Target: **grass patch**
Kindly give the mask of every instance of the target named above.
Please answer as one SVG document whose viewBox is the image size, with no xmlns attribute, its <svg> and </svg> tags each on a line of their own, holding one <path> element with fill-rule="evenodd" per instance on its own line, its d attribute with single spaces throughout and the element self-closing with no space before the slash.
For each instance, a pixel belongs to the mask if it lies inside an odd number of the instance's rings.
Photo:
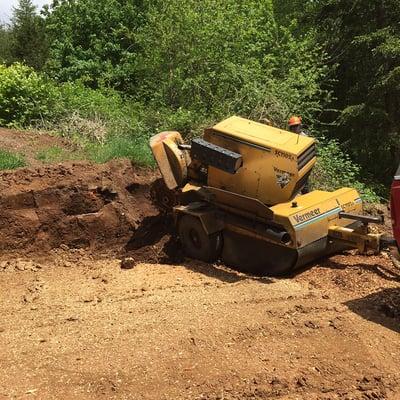
<svg viewBox="0 0 400 400">
<path fill-rule="evenodd" d="M 56 146 L 51 146 L 53 147 L 44 148 L 38 151 L 35 158 L 40 161 L 46 163 L 59 162 L 65 160 L 65 155 L 66 153 L 64 149 L 60 147 Z"/>
<path fill-rule="evenodd" d="M 154 159 L 148 144 L 148 140 L 144 138 L 133 139 L 121 136 L 111 136 L 104 144 L 94 143 L 90 143 L 85 146 L 85 150 L 90 160 L 99 163 L 104 163 L 110 160 L 120 158 L 127 158 L 133 161 L 137 164 L 145 166 L 154 166 Z"/>
<path fill-rule="evenodd" d="M 78 152 L 71 152 L 64 149 L 58 146 L 52 146 L 50 147 L 44 148 L 38 151 L 35 157 L 37 161 L 38 160 L 44 163 L 54 163 L 66 161 L 71 160 L 86 159 L 87 156 Z"/>
<path fill-rule="evenodd" d="M 79 150 L 72 152 L 58 146 L 47 147 L 39 150 L 36 154 L 35 158 L 44 163 L 54 163 L 72 160 L 89 160 L 98 163 L 105 163 L 111 160 L 121 158 L 127 158 L 133 161 L 137 164 L 145 166 L 154 166 L 155 162 L 148 144 L 148 140 L 142 136 L 132 139 L 131 137 L 115 135 L 110 135 L 104 143 L 94 142 L 75 134 L 69 138 Z"/>
<path fill-rule="evenodd" d="M 15 169 L 17 168 L 26 166 L 26 163 L 24 158 L 22 155 L 3 150 L 0 149 L 0 170 Z"/>
</svg>

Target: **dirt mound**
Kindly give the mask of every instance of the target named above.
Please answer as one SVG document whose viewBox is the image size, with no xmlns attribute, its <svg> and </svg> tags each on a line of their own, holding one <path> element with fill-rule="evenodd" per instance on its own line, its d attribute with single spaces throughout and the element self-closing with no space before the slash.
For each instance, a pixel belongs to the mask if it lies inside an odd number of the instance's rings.
<svg viewBox="0 0 400 400">
<path fill-rule="evenodd" d="M 144 171 L 134 166 L 128 161 L 119 160 L 102 165 L 97 165 L 85 162 L 75 162 L 9 171 L 0 173 L 0 250 L 47 251 L 62 245 L 74 248 L 79 247 L 101 248 L 106 249 L 116 244 L 124 244 L 129 241 L 134 231 L 139 228 L 145 218 L 155 216 L 157 212 L 151 203 L 149 196 L 149 186 L 155 175 L 150 171 Z"/>
</svg>

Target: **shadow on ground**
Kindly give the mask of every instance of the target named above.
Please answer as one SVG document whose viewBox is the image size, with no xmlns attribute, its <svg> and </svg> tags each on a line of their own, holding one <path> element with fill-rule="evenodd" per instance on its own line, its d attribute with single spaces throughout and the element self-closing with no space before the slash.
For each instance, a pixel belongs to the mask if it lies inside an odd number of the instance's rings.
<svg viewBox="0 0 400 400">
<path fill-rule="evenodd" d="M 213 265 L 191 260 L 185 257 L 177 237 L 175 230 L 175 224 L 172 216 L 163 214 L 144 218 L 140 223 L 125 246 L 121 255 L 123 257 L 129 256 L 134 258 L 136 262 L 153 263 L 153 264 L 182 265 L 191 270 L 227 282 L 234 282 L 250 278 L 261 282 L 269 283 L 274 280 L 252 273 L 248 273 L 237 268 L 228 268 L 223 265 L 213 264 Z M 361 263 L 350 265 L 338 262 L 331 258 L 324 257 L 281 277 L 286 278 L 292 278 L 312 268 L 317 262 L 320 267 L 339 270 L 349 269 L 348 268 L 365 270 L 375 274 L 386 280 L 391 281 L 400 282 L 400 271 L 395 268 L 391 269 L 381 264 L 375 264 Z"/>
<path fill-rule="evenodd" d="M 345 303 L 351 310 L 366 319 L 373 322 L 381 325 L 396 332 L 400 332 L 400 288 L 386 288 L 362 298 L 349 301 Z"/>
<path fill-rule="evenodd" d="M 391 268 L 380 264 L 376 264 L 360 263 L 350 265 L 338 262 L 331 258 L 325 257 L 318 260 L 318 265 L 323 268 L 326 268 L 336 270 L 344 270 L 349 268 L 367 271 L 377 275 L 382 278 L 389 281 L 400 282 L 400 270 L 396 269 L 395 267 Z M 311 263 L 300 270 L 295 272 L 302 272 L 307 270 L 313 267 L 313 264 Z"/>
<path fill-rule="evenodd" d="M 174 230 L 174 222 L 172 217 L 161 214 L 145 218 L 134 232 L 124 249 L 124 256 L 130 256 L 137 262 L 143 262 L 151 264 L 166 264 L 172 267 L 178 264 L 183 266 L 190 270 L 227 283 L 233 283 L 249 279 L 258 281 L 261 283 L 273 283 L 272 279 L 265 277 L 254 276 L 249 274 L 245 274 L 218 264 L 210 264 L 195 260 L 188 259 L 184 254 L 179 241 Z"/>
</svg>

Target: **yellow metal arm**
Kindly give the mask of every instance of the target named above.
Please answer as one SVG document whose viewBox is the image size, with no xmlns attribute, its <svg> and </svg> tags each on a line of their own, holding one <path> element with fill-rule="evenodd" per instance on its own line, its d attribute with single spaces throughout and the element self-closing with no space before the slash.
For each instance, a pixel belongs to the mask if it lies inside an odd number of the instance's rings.
<svg viewBox="0 0 400 400">
<path fill-rule="evenodd" d="M 380 250 L 380 240 L 383 234 L 371 234 L 357 230 L 345 227 L 338 226 L 334 225 L 334 226 L 329 227 L 328 234 L 329 238 L 345 243 L 357 248 L 361 253 L 365 253 L 368 251 L 373 251 L 377 254 Z"/>
</svg>

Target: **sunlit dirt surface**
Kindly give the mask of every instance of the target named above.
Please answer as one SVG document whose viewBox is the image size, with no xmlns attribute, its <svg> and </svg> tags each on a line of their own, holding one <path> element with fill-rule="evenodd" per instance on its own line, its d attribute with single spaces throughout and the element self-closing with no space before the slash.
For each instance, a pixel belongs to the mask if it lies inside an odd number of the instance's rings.
<svg viewBox="0 0 400 400">
<path fill-rule="evenodd" d="M 221 265 L 209 265 L 184 258 L 173 236 L 171 220 L 157 214 L 149 199 L 149 187 L 156 176 L 154 172 L 140 170 L 127 161 L 116 161 L 100 166 L 82 162 L 35 166 L 11 172 L 0 172 L 0 399 L 226 399 L 284 399 L 331 400 L 400 399 L 400 270 L 394 268 L 387 256 L 361 256 L 349 253 L 322 260 L 293 276 L 282 279 L 261 278 L 243 274 Z M 127 256 L 132 257 L 132 269 L 122 269 L 120 260 Z"/>
<path fill-rule="evenodd" d="M 394 399 L 400 399 L 399 275 L 384 257 L 336 256 L 289 279 L 275 279 L 251 277 L 220 266 L 213 266 L 187 260 L 178 265 L 140 263 L 130 270 L 121 269 L 118 259 L 108 256 L 103 258 L 84 250 L 53 250 L 47 259 L 34 260 L 28 257 L 3 257 L 0 266 L 0 356 L 2 371 L 0 378 L 0 398 L 73 399 Z"/>
</svg>

